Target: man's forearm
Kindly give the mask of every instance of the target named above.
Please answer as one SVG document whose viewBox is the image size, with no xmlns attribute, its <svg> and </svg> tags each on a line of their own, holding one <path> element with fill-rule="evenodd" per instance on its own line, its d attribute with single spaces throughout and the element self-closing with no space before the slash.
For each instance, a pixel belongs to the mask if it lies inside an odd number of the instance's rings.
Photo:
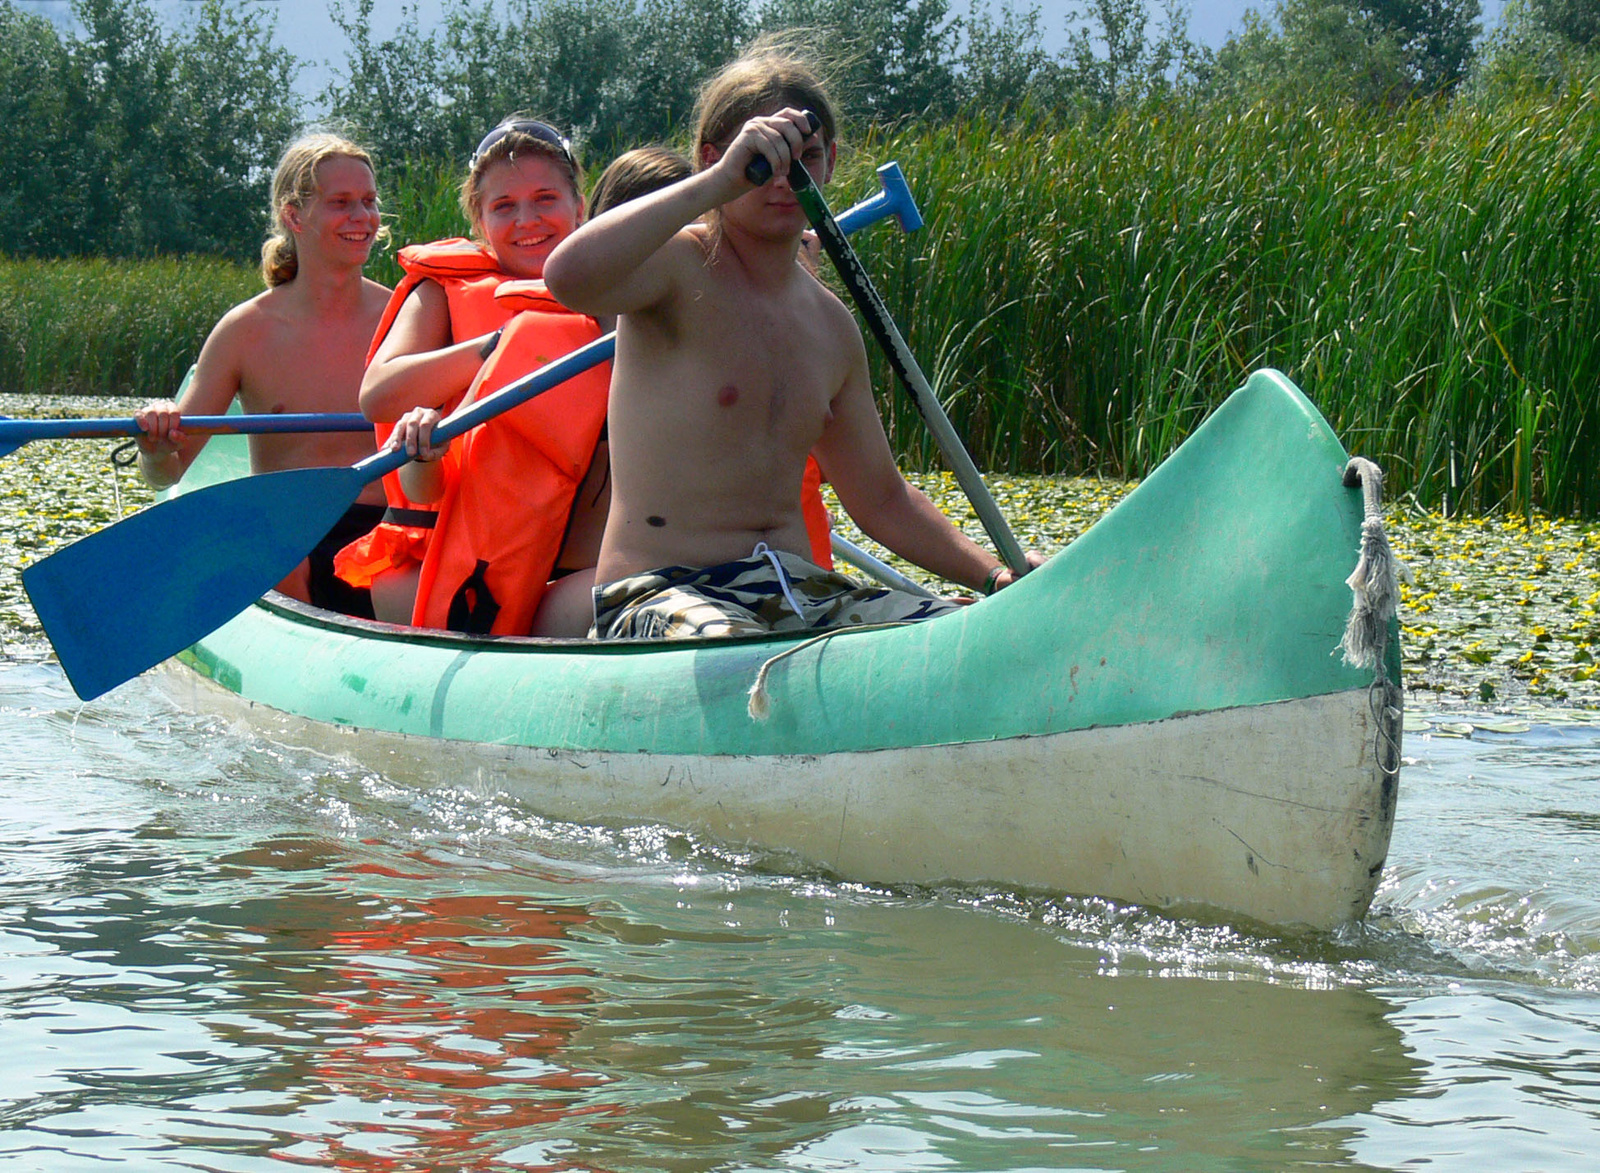
<svg viewBox="0 0 1600 1173">
<path fill-rule="evenodd" d="M 907 484 L 904 492 L 884 502 L 867 517 L 854 517 L 866 533 L 904 558 L 945 579 L 975 590 L 985 590 L 990 573 L 999 563 L 995 557 L 955 527 L 924 494 Z"/>
</svg>

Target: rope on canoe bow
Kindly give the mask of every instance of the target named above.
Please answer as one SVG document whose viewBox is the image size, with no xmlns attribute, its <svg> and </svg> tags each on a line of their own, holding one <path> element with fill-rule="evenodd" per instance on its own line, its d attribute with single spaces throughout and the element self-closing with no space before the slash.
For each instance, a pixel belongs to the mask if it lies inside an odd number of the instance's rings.
<svg viewBox="0 0 1600 1173">
<path fill-rule="evenodd" d="M 1372 669 L 1375 675 L 1367 696 L 1374 730 L 1374 762 L 1384 776 L 1383 799 L 1387 819 L 1392 818 L 1401 762 L 1402 698 L 1399 686 L 1388 678 L 1385 656 L 1389 626 L 1397 612 L 1400 576 L 1411 579 L 1409 570 L 1395 558 L 1384 530 L 1382 515 L 1382 472 L 1372 461 L 1352 457 L 1344 468 L 1343 483 L 1348 487 L 1362 486 L 1364 514 L 1358 564 L 1346 581 L 1353 593 L 1352 608 L 1341 645 L 1346 663 Z"/>
<path fill-rule="evenodd" d="M 1341 646 L 1345 662 L 1355 667 L 1372 668 L 1382 673 L 1390 621 L 1396 616 L 1399 594 L 1398 577 L 1402 571 L 1393 554 L 1384 529 L 1382 511 L 1382 474 L 1375 463 L 1356 456 L 1348 461 L 1343 474 L 1343 483 L 1348 487 L 1362 486 L 1364 510 L 1358 563 L 1346 582 L 1353 592 L 1353 602 Z"/>
</svg>

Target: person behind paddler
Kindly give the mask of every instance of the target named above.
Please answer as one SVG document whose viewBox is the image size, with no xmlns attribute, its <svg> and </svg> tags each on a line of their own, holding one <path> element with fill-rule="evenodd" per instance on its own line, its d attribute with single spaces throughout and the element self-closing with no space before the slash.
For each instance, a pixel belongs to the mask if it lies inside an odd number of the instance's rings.
<svg viewBox="0 0 1600 1173">
<path fill-rule="evenodd" d="M 187 385 L 176 402 L 160 398 L 147 404 L 135 415 L 140 427 L 138 468 L 147 482 L 160 489 L 176 483 L 206 444 L 207 436 L 183 431 L 184 415 L 224 413 L 236 395 L 246 413 L 355 412 L 368 343 L 382 315 L 390 290 L 362 275 L 374 244 L 385 237 L 371 160 L 363 148 L 338 135 L 313 132 L 290 143 L 277 163 L 271 186 L 270 232 L 262 250 L 261 273 L 267 290 L 228 311 L 209 333 Z M 371 595 L 340 582 L 331 569 L 335 551 L 373 526 L 384 510 L 382 491 L 370 485 L 307 559 L 277 585 L 281 592 L 318 606 L 371 618 Z M 249 436 L 252 472 L 353 464 L 375 451 L 370 433 L 309 433 Z"/>
<path fill-rule="evenodd" d="M 457 406 L 500 340 L 500 331 L 516 311 L 515 303 L 495 297 L 504 282 L 539 278 L 550 249 L 582 220 L 582 173 L 568 138 L 545 121 L 519 114 L 508 117 L 487 133 L 472 155 L 460 192 L 460 204 L 473 236 L 404 247 L 398 257 L 406 276 L 395 290 L 372 343 L 360 396 L 360 410 L 376 423 L 379 442 L 387 440 L 395 420 L 416 407 L 431 407 L 445 414 Z M 390 509 L 381 524 L 340 551 L 334 565 L 347 583 L 371 586 L 378 619 L 409 624 L 413 615 L 420 572 L 436 520 L 437 502 L 407 498 L 396 473 L 383 481 Z"/>
<path fill-rule="evenodd" d="M 610 407 L 614 491 L 597 569 L 594 634 L 601 638 L 664 638 L 727 635 L 930 618 L 959 604 L 861 585 L 812 563 L 799 495 L 807 455 L 814 452 L 843 505 L 868 535 L 946 579 L 989 592 L 1011 583 L 1014 574 L 964 535 L 899 474 L 873 399 L 864 344 L 850 311 L 796 259 L 808 219 L 787 179 L 791 159 L 798 159 L 819 185 L 831 178 L 836 156 L 836 117 L 816 70 L 792 52 L 762 41 L 701 90 L 693 177 L 596 218 L 559 245 L 545 268 L 550 289 L 569 306 L 619 317 Z M 745 172 L 758 157 L 770 166 L 770 182 L 754 185 Z"/>
<path fill-rule="evenodd" d="M 452 447 L 431 445 L 429 438 L 442 413 L 422 406 L 406 413 L 395 425 L 391 446 L 404 446 L 420 459 L 401 470 L 401 485 L 414 501 L 439 504 L 439 519 L 422 564 L 411 622 L 415 625 L 479 633 L 579 637 L 589 628 L 593 571 L 609 500 L 609 463 L 604 421 L 610 368 L 604 364 L 473 430 L 453 449 L 454 464 L 434 463 Z M 612 324 L 569 312 L 537 280 L 503 282 L 495 294 L 499 303 L 515 311 L 463 400 L 481 397 L 597 336 Z M 594 214 L 685 177 L 692 171 L 683 155 L 662 146 L 627 151 L 606 169 L 594 188 Z"/>
<path fill-rule="evenodd" d="M 615 207 L 689 177 L 692 173 L 692 167 L 687 157 L 677 150 L 663 145 L 649 145 L 628 150 L 612 161 L 601 174 L 590 194 L 590 219 L 594 218 Z"/>
</svg>

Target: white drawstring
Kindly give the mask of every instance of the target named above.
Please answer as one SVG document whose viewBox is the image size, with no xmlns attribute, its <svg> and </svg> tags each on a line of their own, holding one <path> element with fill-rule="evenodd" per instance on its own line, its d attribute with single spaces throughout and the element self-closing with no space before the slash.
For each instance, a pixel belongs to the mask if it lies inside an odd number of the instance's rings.
<svg viewBox="0 0 1600 1173">
<path fill-rule="evenodd" d="M 803 619 L 804 615 L 799 604 L 791 590 L 786 572 L 777 554 L 764 541 L 758 543 L 752 552 L 752 556 L 762 556 L 768 559 L 776 572 L 782 593 L 797 617 Z"/>
</svg>

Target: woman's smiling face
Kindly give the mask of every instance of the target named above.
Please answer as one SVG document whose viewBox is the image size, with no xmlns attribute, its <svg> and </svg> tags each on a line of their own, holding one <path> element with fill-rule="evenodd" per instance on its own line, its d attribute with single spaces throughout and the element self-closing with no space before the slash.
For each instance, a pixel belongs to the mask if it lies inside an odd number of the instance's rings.
<svg viewBox="0 0 1600 1173">
<path fill-rule="evenodd" d="M 483 174 L 480 189 L 482 194 L 480 232 L 505 273 L 517 278 L 540 278 L 549 253 L 581 223 L 583 208 L 566 171 L 555 158 L 539 154 L 530 154 L 493 162 Z"/>
</svg>

